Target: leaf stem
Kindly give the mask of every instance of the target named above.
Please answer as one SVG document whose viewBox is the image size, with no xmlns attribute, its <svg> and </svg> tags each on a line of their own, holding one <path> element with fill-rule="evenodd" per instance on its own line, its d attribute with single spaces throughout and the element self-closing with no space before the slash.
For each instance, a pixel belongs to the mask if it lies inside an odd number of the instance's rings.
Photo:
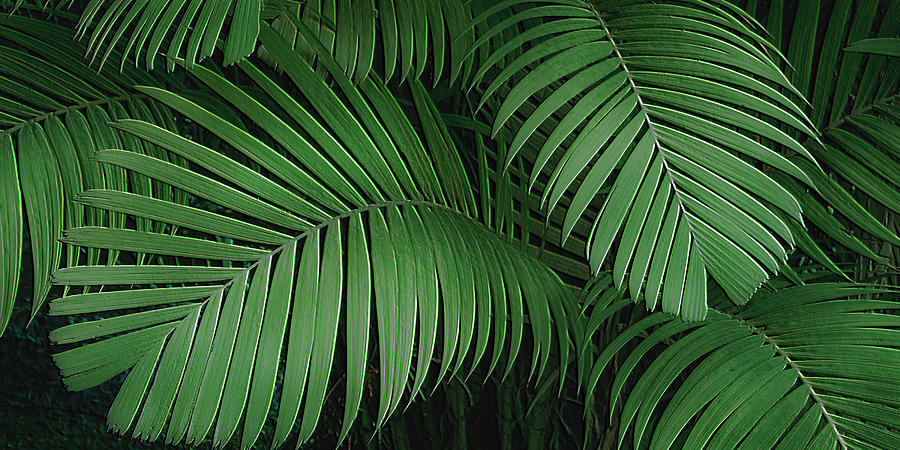
<svg viewBox="0 0 900 450">
<path fill-rule="evenodd" d="M 423 200 L 394 200 L 368 204 L 343 212 L 306 229 L 299 234 L 289 239 L 274 249 L 264 257 L 254 262 L 239 272 L 229 281 L 221 286 L 220 290 L 223 290 L 232 284 L 239 278 L 250 271 L 261 263 L 264 259 L 272 257 L 283 250 L 289 245 L 302 239 L 309 235 L 311 231 L 318 230 L 351 216 L 375 209 L 404 205 L 411 206 L 421 206 L 441 208 L 459 214 L 456 210 L 447 206 Z"/>
<path fill-rule="evenodd" d="M 835 422 L 832 416 L 826 409 L 824 403 L 814 389 L 812 385 L 796 364 L 780 346 L 762 330 L 741 319 L 730 314 L 718 311 L 724 315 L 736 320 L 749 328 L 753 332 L 758 334 L 763 337 L 766 342 L 774 347 L 777 353 L 785 359 L 788 364 L 797 374 L 801 382 L 809 389 L 811 397 L 818 406 L 824 415 L 829 426 L 834 432 L 838 441 L 842 448 L 846 450 L 848 447 L 846 442 L 839 431 Z"/>
<path fill-rule="evenodd" d="M 839 127 L 845 123 L 851 118 L 855 116 L 867 113 L 879 105 L 886 105 L 900 98 L 900 94 L 896 94 L 872 102 L 872 103 L 863 107 L 853 110 L 848 114 L 830 123 L 821 130 L 824 132 Z M 808 142 L 809 138 L 806 139 Z"/>
<path fill-rule="evenodd" d="M 134 94 L 130 94 L 103 98 L 103 99 L 89 101 L 80 103 L 56 110 L 35 116 L 18 124 L 0 131 L 0 136 L 14 133 L 27 125 L 39 122 L 47 119 L 53 116 L 65 114 L 69 112 L 86 108 L 95 105 L 104 105 L 136 98 L 144 98 L 148 96 L 139 92 Z"/>
<path fill-rule="evenodd" d="M 681 198 L 681 194 L 675 181 L 670 174 L 671 170 L 668 163 L 665 153 L 660 143 L 659 136 L 641 96 L 639 90 L 611 33 L 605 23 L 600 13 L 592 3 L 587 2 L 606 35 L 633 91 L 641 112 L 644 116 L 650 132 L 654 140 L 654 147 L 660 156 L 664 170 L 664 174 L 671 184 L 678 205 L 690 233 L 692 237 L 696 236 L 692 226 L 690 218 L 686 215 L 687 210 Z M 695 247 L 700 253 L 701 259 L 705 259 L 700 244 Z"/>
</svg>

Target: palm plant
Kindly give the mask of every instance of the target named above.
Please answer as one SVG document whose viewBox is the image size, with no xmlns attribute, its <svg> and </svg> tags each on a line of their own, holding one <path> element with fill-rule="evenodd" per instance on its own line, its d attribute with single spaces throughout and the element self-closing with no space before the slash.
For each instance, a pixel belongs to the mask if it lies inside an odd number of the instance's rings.
<svg viewBox="0 0 900 450">
<path fill-rule="evenodd" d="M 416 1 L 412 0 L 2 2 L 11 15 L 0 17 L 0 218 L 4 269 L 0 274 L 0 333 L 11 317 L 28 244 L 33 262 L 32 321 L 49 296 L 49 315 L 71 318 L 49 338 L 62 347 L 53 359 L 70 391 L 123 380 L 107 417 L 112 431 L 171 444 L 256 445 L 365 443 L 373 431 L 389 426 L 395 446 L 414 445 L 394 412 L 444 385 L 447 410 L 463 416 L 471 377 L 497 385 L 497 436 L 506 449 L 522 438 L 531 447 L 900 448 L 900 348 L 897 291 L 900 135 L 897 1 L 803 2 L 794 10 L 776 2 L 597 0 Z M 341 419 L 323 414 L 337 385 L 344 385 Z M 458 428 L 446 446 L 466 446 L 464 418 Z"/>
</svg>

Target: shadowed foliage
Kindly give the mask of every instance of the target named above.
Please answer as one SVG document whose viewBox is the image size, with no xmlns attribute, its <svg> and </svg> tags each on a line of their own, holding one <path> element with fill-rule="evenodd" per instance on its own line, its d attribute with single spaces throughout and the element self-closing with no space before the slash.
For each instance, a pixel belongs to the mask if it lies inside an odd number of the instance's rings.
<svg viewBox="0 0 900 450">
<path fill-rule="evenodd" d="M 622 0 L 422 0 L 50 1 L 0 1 L 0 268 L 0 333 L 17 340 L 51 328 L 52 359 L 66 388 L 107 397 L 106 427 L 118 434 L 165 445 L 439 448 L 900 448 L 900 322 L 897 317 L 900 195 L 900 116 L 897 100 L 900 1 L 890 0 L 830 1 Z M 10 381 L 11 409 L 31 395 Z"/>
</svg>

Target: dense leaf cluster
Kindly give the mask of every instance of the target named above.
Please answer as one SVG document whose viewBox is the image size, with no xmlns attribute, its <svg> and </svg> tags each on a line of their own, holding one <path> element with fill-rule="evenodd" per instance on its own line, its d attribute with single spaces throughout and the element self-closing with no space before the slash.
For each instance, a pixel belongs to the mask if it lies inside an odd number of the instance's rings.
<svg viewBox="0 0 900 450">
<path fill-rule="evenodd" d="M 467 446 L 465 408 L 480 394 L 492 395 L 498 445 L 664 448 L 900 448 L 900 319 L 897 314 L 900 204 L 899 1 L 734 2 L 726 0 L 464 0 L 74 1 L 1 1 L 0 34 L 0 333 L 9 323 L 17 294 L 30 289 L 32 320 L 40 320 L 47 298 L 52 319 L 68 321 L 48 334 L 59 350 L 52 357 L 68 390 L 78 391 L 121 380 L 106 421 L 112 431 L 166 444 L 256 445 L 365 443 L 372 433 L 392 424 L 393 446 Z M 455 430 L 446 443 L 414 443 L 403 422 L 388 419 L 440 387 Z M 18 279 L 30 254 L 33 288 Z M 491 384 L 468 391 L 475 378 Z"/>
</svg>

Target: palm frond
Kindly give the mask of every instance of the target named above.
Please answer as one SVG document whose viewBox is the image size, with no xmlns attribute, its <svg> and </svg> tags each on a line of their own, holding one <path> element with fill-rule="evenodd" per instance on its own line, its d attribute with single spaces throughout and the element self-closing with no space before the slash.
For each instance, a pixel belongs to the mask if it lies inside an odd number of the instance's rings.
<svg viewBox="0 0 900 450">
<path fill-rule="evenodd" d="M 895 224 L 900 207 L 896 193 L 900 188 L 897 138 L 900 134 L 897 110 L 898 73 L 894 59 L 878 54 L 865 54 L 866 45 L 888 46 L 900 29 L 895 20 L 878 20 L 900 14 L 900 6 L 895 2 L 859 1 L 836 3 L 830 11 L 809 3 L 791 13 L 774 4 L 766 11 L 755 12 L 767 25 L 775 44 L 783 48 L 792 66 L 789 70 L 792 81 L 811 102 L 811 118 L 823 135 L 821 141 L 804 140 L 805 146 L 823 165 L 828 174 L 807 170 L 818 190 L 813 192 L 790 180 L 781 179 L 800 202 L 808 220 L 839 244 L 855 253 L 883 264 L 895 260 L 900 242 Z M 830 264 L 815 241 L 799 239 L 799 247 L 822 264 Z M 792 24 L 790 35 L 782 30 L 783 16 Z M 862 236 L 856 228 L 875 238 L 874 243 Z M 808 162 L 796 161 L 803 168 L 808 169 Z M 857 45 L 861 52 L 852 50 Z"/>
<path fill-rule="evenodd" d="M 314 50 L 338 88 L 332 91 L 274 29 L 264 26 L 259 36 L 293 84 L 284 88 L 248 60 L 237 64 L 259 89 L 245 90 L 205 67 L 195 65 L 192 75 L 243 114 L 255 133 L 243 129 L 178 94 L 150 86 L 137 89 L 191 119 L 230 147 L 221 152 L 141 120 L 119 120 L 112 126 L 192 162 L 187 169 L 155 157 L 122 150 L 100 150 L 96 160 L 164 182 L 222 207 L 216 212 L 116 190 L 89 190 L 78 198 L 85 205 L 166 222 L 181 231 L 174 234 L 89 227 L 68 229 L 64 241 L 75 245 L 162 256 L 162 264 L 70 266 L 55 273 L 54 282 L 68 286 L 104 286 L 103 291 L 64 297 L 51 303 L 51 314 L 119 313 L 112 317 L 74 324 L 52 332 L 53 342 L 70 343 L 111 336 L 58 354 L 54 357 L 70 389 L 85 389 L 131 368 L 109 413 L 109 424 L 115 431 L 153 440 L 165 433 L 167 442 L 199 443 L 212 431 L 213 446 L 228 442 L 243 421 L 242 447 L 255 443 L 272 405 L 274 392 L 280 392 L 273 446 L 285 442 L 300 415 L 299 444 L 310 438 L 319 420 L 341 328 L 345 330 L 347 396 L 341 441 L 347 436 L 361 402 L 370 352 L 369 329 L 377 328 L 380 382 L 377 427 L 398 407 L 413 373 L 410 401 L 424 388 L 438 341 L 442 343 L 436 382 L 461 371 L 466 360 L 474 370 L 493 339 L 489 373 L 504 360 L 507 374 L 522 346 L 526 312 L 534 335 L 531 374 L 541 379 L 552 351 L 559 353 L 563 380 L 569 349 L 569 322 L 579 313 L 572 294 L 551 270 L 476 222 L 475 198 L 452 138 L 420 82 L 410 83 L 420 134 L 387 89 L 372 77 L 355 86 L 324 47 Z M 265 101 L 249 93 L 265 92 Z"/>
<path fill-rule="evenodd" d="M 363 81 L 375 67 L 386 83 L 396 78 L 401 84 L 405 79 L 420 80 L 427 66 L 433 71 L 427 75 L 435 85 L 447 75 L 451 75 L 451 84 L 457 73 L 449 74 L 449 62 L 462 58 L 468 45 L 474 40 L 471 32 L 465 32 L 466 27 L 473 17 L 472 8 L 478 7 L 480 3 L 457 0 L 429 1 L 407 0 L 312 0 L 281 9 L 272 26 L 312 64 L 317 54 L 311 47 L 310 40 L 320 43 L 355 82 Z M 263 60 L 276 64 L 278 60 L 270 55 L 265 47 L 260 47 L 259 54 Z M 464 63 L 461 68 L 466 74 L 471 66 Z"/>
<path fill-rule="evenodd" d="M 610 397 L 611 419 L 619 418 L 618 444 L 631 440 L 636 448 L 682 448 L 894 448 L 900 445 L 900 417 L 895 412 L 900 403 L 900 351 L 898 291 L 867 287 L 846 283 L 812 282 L 806 285 L 758 293 L 744 309 L 727 304 L 722 296 L 711 295 L 709 313 L 705 321 L 689 323 L 658 312 L 633 323 L 610 342 L 596 359 L 584 389 L 590 396 L 609 361 L 619 352 L 625 359 L 614 375 Z M 607 315 L 629 304 L 629 300 L 598 308 Z"/>
<path fill-rule="evenodd" d="M 224 60 L 226 64 L 231 64 L 249 55 L 255 50 L 261 15 L 262 0 L 236 0 L 218 1 L 196 0 L 156 0 L 112 1 L 100 0 L 87 3 L 80 12 L 80 16 L 75 27 L 76 38 L 87 42 L 86 56 L 90 64 L 102 68 L 111 55 L 119 53 L 115 59 L 121 59 L 120 71 L 133 51 L 135 68 L 140 63 L 142 51 L 146 69 L 152 69 L 161 52 L 169 58 L 183 57 L 189 66 L 212 55 L 220 39 L 224 40 Z"/>
<path fill-rule="evenodd" d="M 518 11 L 480 37 L 472 51 L 503 30 L 527 20 L 542 20 L 529 40 L 514 38 L 494 51 L 472 79 L 475 87 L 491 69 L 499 72 L 484 90 L 479 107 L 511 82 L 496 113 L 492 132 L 496 134 L 528 98 L 546 91 L 536 109 L 517 130 L 503 166 L 508 167 L 540 124 L 550 120 L 552 130 L 533 162 L 530 183 L 547 176 L 541 204 L 551 212 L 567 190 L 575 191 L 561 230 L 563 243 L 607 182 L 612 186 L 594 220 L 586 252 L 595 275 L 608 257 L 612 260 L 615 283 L 621 287 L 629 273 L 629 291 L 652 309 L 660 301 L 663 310 L 695 321 L 705 317 L 705 285 L 708 272 L 736 303 L 744 303 L 760 284 L 785 263 L 788 248 L 795 242 L 786 221 L 801 221 L 799 203 L 787 190 L 756 166 L 765 165 L 808 183 L 808 177 L 795 163 L 750 137 L 762 137 L 787 148 L 816 167 L 811 155 L 794 137 L 756 117 L 765 116 L 814 138 L 811 124 L 798 106 L 766 82 L 783 89 L 797 92 L 766 53 L 770 49 L 747 16 L 725 2 L 687 2 L 677 5 L 637 2 L 548 1 L 533 5 L 515 0 L 500 3 L 477 18 L 476 22 L 515 5 Z M 526 42 L 529 46 L 504 67 L 496 64 Z M 564 137 L 575 131 L 578 135 L 566 149 L 557 151 Z M 562 108 L 563 117 L 557 121 L 550 115 Z"/>
<path fill-rule="evenodd" d="M 111 128 L 107 123 L 110 119 L 134 117 L 150 122 L 174 126 L 171 115 L 156 103 L 131 88 L 135 83 L 155 83 L 145 73 L 133 71 L 118 74 L 107 71 L 95 72 L 85 67 L 80 56 L 83 47 L 70 39 L 68 30 L 62 26 L 22 15 L 4 16 L 0 17 L 0 59 L 3 69 L 0 79 L 0 127 L 0 149 L 7 164 L 3 169 L 17 174 L 2 177 L 5 199 L 2 211 L 6 246 L 0 302 L 0 334 L 5 328 L 18 287 L 18 273 L 22 263 L 22 239 L 19 235 L 24 228 L 23 217 L 27 215 L 34 266 L 34 279 L 32 317 L 38 312 L 50 289 L 50 274 L 59 267 L 62 253 L 58 240 L 64 227 L 90 225 L 123 226 L 123 216 L 87 209 L 71 201 L 84 188 L 103 188 L 124 189 L 127 183 L 125 173 L 118 169 L 98 163 L 91 158 L 97 148 L 123 148 L 142 153 L 159 154 L 157 150 Z M 144 195 L 175 199 L 170 188 L 140 177 L 132 180 L 132 188 Z M 84 260 L 75 247 L 68 247 L 64 257 L 68 266 Z M 92 251 L 87 254 L 87 261 L 98 264 L 100 252 Z M 62 20 L 70 19 L 67 14 L 51 9 L 49 13 Z M 148 221 L 140 221 L 137 226 L 143 231 L 154 226 Z M 109 261 L 115 261 L 116 253 L 109 253 Z"/>
<path fill-rule="evenodd" d="M 589 268 L 581 255 L 591 224 L 586 220 L 581 220 L 562 249 L 552 244 L 559 241 L 563 217 L 559 210 L 547 218 L 538 207 L 540 199 L 538 195 L 528 190 L 527 183 L 528 175 L 523 167 L 514 166 L 503 172 L 497 170 L 499 162 L 509 143 L 508 134 L 491 140 L 489 125 L 476 119 L 453 114 L 444 114 L 443 118 L 459 148 L 474 148 L 474 152 L 469 152 L 469 173 L 477 173 L 475 185 L 480 221 L 488 227 L 514 241 L 524 250 L 540 259 L 557 273 L 565 276 L 565 281 L 576 291 L 586 284 L 591 277 Z M 561 204 L 568 204 L 569 198 L 563 198 Z"/>
</svg>

